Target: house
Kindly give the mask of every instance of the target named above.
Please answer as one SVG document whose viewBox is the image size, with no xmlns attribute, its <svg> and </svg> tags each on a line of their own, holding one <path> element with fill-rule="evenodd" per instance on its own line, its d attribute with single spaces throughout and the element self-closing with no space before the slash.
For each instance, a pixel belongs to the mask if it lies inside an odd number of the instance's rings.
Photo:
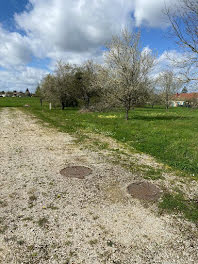
<svg viewBox="0 0 198 264">
<path fill-rule="evenodd" d="M 6 97 L 6 96 L 5 92 L 0 92 L 0 97 Z"/>
<path fill-rule="evenodd" d="M 173 96 L 171 102 L 170 101 L 171 106 L 176 107 L 180 106 L 184 106 L 188 107 L 193 106 L 193 105 L 198 103 L 198 92 L 193 92 L 195 93 L 180 93 L 180 94 L 178 93 L 174 95 Z"/>
</svg>

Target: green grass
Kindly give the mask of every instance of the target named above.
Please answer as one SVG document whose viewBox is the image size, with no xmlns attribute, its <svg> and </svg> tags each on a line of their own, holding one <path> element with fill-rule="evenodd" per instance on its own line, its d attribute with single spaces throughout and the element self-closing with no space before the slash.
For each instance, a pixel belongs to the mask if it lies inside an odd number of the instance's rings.
<svg viewBox="0 0 198 264">
<path fill-rule="evenodd" d="M 21 107 L 28 103 L 31 107 L 23 108 L 24 110 L 32 113 L 42 120 L 58 128 L 62 131 L 79 134 L 83 131 L 88 132 L 100 133 L 104 135 L 112 137 L 120 142 L 124 142 L 127 146 L 132 147 L 141 152 L 147 153 L 175 169 L 185 173 L 198 180 L 198 110 L 194 110 L 185 108 L 172 108 L 167 111 L 161 107 L 155 108 L 136 108 L 135 111 L 131 111 L 129 116 L 131 120 L 127 121 L 124 119 L 125 113 L 122 111 L 103 113 L 79 113 L 77 109 L 67 109 L 63 111 L 59 109 L 53 109 L 50 111 L 46 102 L 41 109 L 38 98 L 0 98 L 0 106 Z M 105 146 L 100 147 L 105 149 Z"/>
<path fill-rule="evenodd" d="M 29 98 L 23 97 L 25 98 L 21 98 L 13 97 L 15 98 L 9 97 L 5 97 L 7 98 L 0 98 L 0 108 L 3 107 L 22 107 L 27 104 L 29 105 L 31 104 L 33 106 L 38 106 L 39 100 L 39 99 L 35 97 L 33 98 Z"/>
<path fill-rule="evenodd" d="M 194 222 L 198 222 L 198 201 L 194 200 L 195 201 L 186 200 L 184 196 L 180 191 L 179 193 L 171 194 L 169 193 L 165 194 L 162 200 L 159 205 L 159 208 L 163 210 L 164 211 L 170 212 L 174 212 L 182 214 L 185 218 Z"/>
<path fill-rule="evenodd" d="M 134 149 L 151 155 L 166 165 L 167 170 L 174 170 L 181 178 L 185 183 L 186 178 L 198 180 L 198 110 L 183 108 L 172 108 L 167 111 L 161 107 L 151 108 L 138 108 L 130 112 L 130 121 L 124 120 L 125 112 L 119 111 L 100 113 L 79 113 L 78 109 L 69 108 L 63 111 L 59 109 L 53 109 L 50 111 L 46 102 L 41 106 L 38 98 L 0 98 L 0 112 L 2 107 L 19 107 L 28 113 L 38 117 L 41 121 L 59 129 L 59 130 L 77 135 L 76 143 L 85 141 L 90 138 L 86 133 L 94 132 L 114 138 L 119 142 L 125 143 L 128 149 Z M 180 192 L 167 193 L 166 191 L 159 204 L 160 211 L 181 213 L 185 218 L 194 222 L 198 221 L 198 204 L 196 200 L 189 200 Z M 125 158 L 127 167 L 135 172 L 139 169 L 145 179 L 157 180 L 163 178 L 162 174 L 164 170 L 160 169 L 156 169 L 148 166 L 142 166 L 138 167 L 138 164 L 130 164 L 127 155 Z M 101 142 L 95 138 L 91 144 L 100 150 L 109 148 L 108 143 Z M 41 219 L 37 223 L 43 227 L 46 223 L 45 219 Z M 124 153 L 120 149 L 114 149 L 115 154 L 120 155 Z M 26 104 L 30 105 L 30 107 L 22 107 Z"/>
</svg>

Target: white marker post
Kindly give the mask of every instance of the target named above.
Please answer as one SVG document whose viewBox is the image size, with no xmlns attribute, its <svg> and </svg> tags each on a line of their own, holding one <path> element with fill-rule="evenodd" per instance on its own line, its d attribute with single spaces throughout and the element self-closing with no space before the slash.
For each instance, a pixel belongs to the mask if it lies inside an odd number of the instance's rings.
<svg viewBox="0 0 198 264">
<path fill-rule="evenodd" d="M 52 105 L 50 101 L 49 106 L 49 110 L 53 109 L 52 108 Z"/>
</svg>

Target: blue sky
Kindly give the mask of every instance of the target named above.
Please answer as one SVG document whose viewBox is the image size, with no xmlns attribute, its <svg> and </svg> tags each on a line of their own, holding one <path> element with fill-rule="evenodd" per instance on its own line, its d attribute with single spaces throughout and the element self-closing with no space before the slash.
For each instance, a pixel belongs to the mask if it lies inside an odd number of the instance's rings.
<svg viewBox="0 0 198 264">
<path fill-rule="evenodd" d="M 163 15 L 164 1 L 166 1 L 167 6 L 172 6 L 180 0 L 111 0 L 105 1 L 75 0 L 0 0 L 0 90 L 24 90 L 28 88 L 33 91 L 44 75 L 53 70 L 57 60 L 61 59 L 68 62 L 75 63 L 81 63 L 88 59 L 93 59 L 99 63 L 103 63 L 103 51 L 102 46 L 110 39 L 112 35 L 120 33 L 122 27 L 127 27 L 136 29 L 140 27 L 142 34 L 142 46 L 147 47 L 158 53 L 160 64 L 159 71 L 167 61 L 164 55 L 167 51 L 175 55 L 179 54 L 177 47 L 172 39 L 167 38 L 167 23 Z"/>
<path fill-rule="evenodd" d="M 3 24 L 4 27 L 8 29 L 13 30 L 15 26 L 14 22 L 13 17 L 15 13 L 19 13 L 22 12 L 28 3 L 28 0 L 1 0 L 0 3 L 0 23 Z"/>
<path fill-rule="evenodd" d="M 175 44 L 174 40 L 169 37 L 168 36 L 168 31 L 165 29 L 157 28 L 153 28 L 143 27 L 141 31 L 142 37 L 143 45 L 148 46 L 153 50 L 155 50 L 159 53 L 157 54 L 160 55 L 165 51 L 172 50 L 177 50 L 177 46 Z"/>
</svg>

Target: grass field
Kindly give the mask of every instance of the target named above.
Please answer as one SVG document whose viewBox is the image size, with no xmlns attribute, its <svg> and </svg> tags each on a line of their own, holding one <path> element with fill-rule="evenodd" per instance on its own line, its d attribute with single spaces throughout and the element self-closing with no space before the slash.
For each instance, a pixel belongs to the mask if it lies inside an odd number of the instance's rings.
<svg viewBox="0 0 198 264">
<path fill-rule="evenodd" d="M 101 133 L 105 135 L 110 136 L 118 141 L 123 142 L 139 151 L 149 154 L 168 165 L 174 168 L 187 173 L 198 178 L 198 110 L 183 108 L 172 108 L 167 111 L 162 108 L 136 108 L 135 111 L 131 111 L 129 116 L 131 120 L 127 121 L 124 118 L 124 112 L 120 111 L 116 112 L 100 113 L 79 113 L 78 109 L 67 109 L 63 111 L 59 109 L 53 109 L 49 112 L 48 104 L 44 104 L 43 108 L 40 107 L 39 98 L 0 98 L 0 107 L 10 106 L 11 107 L 21 107 L 28 103 L 31 107 L 23 108 L 33 113 L 41 119 L 59 128 L 63 131 L 74 133 L 80 130 L 97 133 Z"/>
<path fill-rule="evenodd" d="M 154 157 L 159 161 L 167 165 L 181 177 L 180 179 L 185 181 L 186 176 L 190 179 L 198 181 L 198 110 L 183 108 L 172 108 L 167 111 L 161 107 L 151 108 L 137 108 L 129 113 L 130 120 L 127 121 L 124 119 L 125 113 L 121 111 L 108 112 L 102 113 L 82 113 L 77 109 L 69 108 L 63 111 L 59 109 L 53 109 L 50 111 L 46 101 L 41 109 L 39 98 L 0 98 L 0 111 L 2 107 L 19 107 L 25 111 L 33 114 L 41 120 L 57 128 L 62 131 L 77 135 L 80 140 L 88 133 L 92 132 L 111 137 L 125 144 L 129 149 L 149 154 Z M 172 212 L 180 212 L 186 218 L 194 222 L 198 222 L 198 204 L 196 200 L 188 201 L 182 191 L 178 190 L 172 193 L 166 192 L 162 200 L 159 204 L 159 208 L 163 211 Z M 144 173 L 144 178 L 153 180 L 161 178 L 162 172 L 154 169 L 149 169 L 146 174 Z M 31 107 L 24 107 L 25 104 Z"/>
</svg>

